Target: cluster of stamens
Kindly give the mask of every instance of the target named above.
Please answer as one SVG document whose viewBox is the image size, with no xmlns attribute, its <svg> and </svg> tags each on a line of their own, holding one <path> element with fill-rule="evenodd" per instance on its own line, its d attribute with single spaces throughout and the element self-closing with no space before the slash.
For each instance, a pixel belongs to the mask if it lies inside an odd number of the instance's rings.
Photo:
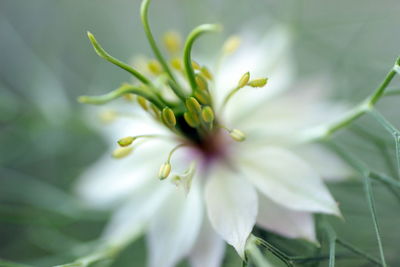
<svg viewBox="0 0 400 267">
<path fill-rule="evenodd" d="M 233 140 L 240 142 L 245 140 L 245 134 L 237 129 L 231 129 L 223 126 L 216 115 L 215 105 L 210 91 L 214 78 L 209 68 L 201 65 L 191 58 L 192 47 L 195 40 L 203 33 L 217 31 L 221 28 L 217 25 L 205 24 L 194 29 L 189 35 L 182 49 L 180 35 L 174 32 L 168 32 L 164 37 L 164 45 L 169 55 L 170 59 L 166 62 L 152 35 L 147 17 L 150 0 L 143 0 L 141 8 L 141 16 L 147 38 L 156 58 L 147 62 L 146 70 L 140 71 L 122 62 L 108 54 L 100 45 L 92 34 L 88 31 L 88 36 L 97 54 L 101 57 L 132 74 L 141 83 L 137 84 L 122 84 L 119 88 L 104 95 L 92 97 L 82 95 L 78 100 L 83 103 L 94 104 L 103 104 L 120 97 L 124 97 L 129 100 L 135 99 L 139 106 L 156 120 L 176 134 L 181 143 L 169 152 L 167 161 L 160 167 L 159 178 L 164 179 L 170 175 L 171 169 L 171 158 L 174 152 L 183 146 L 189 146 L 203 152 L 205 157 L 218 152 L 214 140 L 220 138 L 221 133 L 226 131 Z M 250 73 L 246 72 L 239 80 L 237 86 L 227 94 L 218 112 L 222 111 L 233 96 L 241 89 L 247 86 L 254 87 L 263 87 L 268 82 L 266 78 L 250 80 Z M 118 140 L 119 148 L 112 153 L 115 158 L 123 158 L 132 152 L 134 143 L 138 143 L 139 139 L 157 138 L 161 136 L 149 134 L 149 135 L 128 136 Z M 236 36 L 227 40 L 223 47 L 223 55 L 231 54 L 238 46 L 239 40 Z M 144 75 L 145 71 L 154 76 L 153 81 Z"/>
</svg>

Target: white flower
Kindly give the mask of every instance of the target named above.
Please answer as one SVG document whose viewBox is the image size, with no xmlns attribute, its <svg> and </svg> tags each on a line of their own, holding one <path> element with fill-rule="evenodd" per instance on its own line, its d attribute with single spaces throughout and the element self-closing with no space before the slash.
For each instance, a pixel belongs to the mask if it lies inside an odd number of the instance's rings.
<svg viewBox="0 0 400 267">
<path fill-rule="evenodd" d="M 146 232 L 149 249 L 149 266 L 174 266 L 183 258 L 188 257 L 192 266 L 219 266 L 224 254 L 225 242 L 233 245 L 240 256 L 244 257 L 246 242 L 255 224 L 263 228 L 289 238 L 301 238 L 317 243 L 312 213 L 340 215 L 338 207 L 321 178 L 341 178 L 348 175 L 348 169 L 340 160 L 318 145 L 301 142 L 308 129 L 332 119 L 341 109 L 325 101 L 321 92 L 325 84 L 306 84 L 306 90 L 294 90 L 293 73 L 289 44 L 290 36 L 284 27 L 275 27 L 262 41 L 248 37 L 249 44 L 244 44 L 238 52 L 224 62 L 224 69 L 216 77 L 216 89 L 210 84 L 210 90 L 214 103 L 212 107 L 215 117 L 212 130 L 206 128 L 205 117 L 202 125 L 189 127 L 190 119 L 177 118 L 177 123 L 186 124 L 177 130 L 187 133 L 178 137 L 164 126 L 175 125 L 164 118 L 161 122 L 152 120 L 148 113 L 136 106 L 135 118 L 120 117 L 108 127 L 104 135 L 114 141 L 126 136 L 156 134 L 171 138 L 143 138 L 143 143 L 135 148 L 135 138 L 133 154 L 126 158 L 118 160 L 113 159 L 107 154 L 84 173 L 77 186 L 78 194 L 90 205 L 97 208 L 113 208 L 115 212 L 102 237 L 105 243 L 119 246 Z M 265 88 L 244 88 L 237 91 L 223 108 L 224 99 L 248 70 L 252 77 L 269 77 L 268 84 Z M 156 179 L 160 166 L 164 167 L 161 171 L 164 181 Z M 167 161 L 172 170 L 164 169 Z M 220 124 L 233 126 L 236 131 Z"/>
</svg>

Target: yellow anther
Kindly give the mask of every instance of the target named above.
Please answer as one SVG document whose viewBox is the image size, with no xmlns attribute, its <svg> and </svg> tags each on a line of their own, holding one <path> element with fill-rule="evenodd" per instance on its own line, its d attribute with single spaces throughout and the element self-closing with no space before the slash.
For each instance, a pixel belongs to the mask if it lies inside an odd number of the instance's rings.
<svg viewBox="0 0 400 267">
<path fill-rule="evenodd" d="M 246 137 L 244 133 L 237 129 L 234 129 L 229 131 L 229 135 L 230 135 L 232 139 L 238 142 L 241 142 L 245 140 L 246 138 Z"/>
<path fill-rule="evenodd" d="M 150 107 L 153 112 L 154 115 L 158 118 L 160 117 L 161 113 L 159 109 L 154 104 L 150 104 Z"/>
<path fill-rule="evenodd" d="M 187 123 L 190 127 L 195 128 L 199 126 L 200 125 L 200 121 L 198 115 L 194 113 L 189 112 L 185 112 L 184 114 L 184 118 Z"/>
<path fill-rule="evenodd" d="M 110 123 L 114 121 L 117 117 L 118 113 L 112 110 L 107 110 L 105 111 L 104 111 L 99 114 L 100 120 L 104 123 Z"/>
<path fill-rule="evenodd" d="M 261 79 L 256 79 L 249 82 L 248 85 L 252 87 L 264 87 L 267 83 L 268 79 L 266 78 L 259 78 Z"/>
<path fill-rule="evenodd" d="M 145 110 L 147 111 L 148 109 L 148 105 L 147 100 L 143 97 L 142 96 L 138 96 L 137 99 L 138 104 Z"/>
<path fill-rule="evenodd" d="M 196 75 L 195 80 L 198 87 L 198 89 L 199 89 L 203 91 L 208 91 L 208 85 L 206 80 L 200 75 Z"/>
<path fill-rule="evenodd" d="M 231 54 L 235 52 L 239 47 L 241 43 L 241 40 L 239 36 L 235 35 L 234 35 L 230 37 L 225 41 L 225 42 L 223 46 L 223 53 L 226 54 Z"/>
<path fill-rule="evenodd" d="M 129 155 L 133 151 L 133 147 L 120 147 L 116 149 L 115 149 L 112 154 L 113 157 L 117 159 L 120 159 L 125 157 Z"/>
<path fill-rule="evenodd" d="M 170 174 L 171 170 L 171 164 L 169 162 L 165 162 L 167 163 L 162 164 L 160 168 L 159 173 L 158 175 L 160 180 L 163 180 L 167 178 Z"/>
<path fill-rule="evenodd" d="M 204 122 L 208 123 L 212 123 L 214 120 L 214 113 L 211 107 L 210 106 L 207 106 L 203 107 L 201 115 Z"/>
<path fill-rule="evenodd" d="M 154 60 L 150 60 L 147 65 L 150 72 L 155 75 L 158 75 L 162 73 L 162 67 L 160 63 L 158 61 Z"/>
<path fill-rule="evenodd" d="M 198 99 L 199 102 L 204 105 L 210 104 L 210 95 L 208 91 L 195 91 L 194 95 L 196 99 Z"/>
<path fill-rule="evenodd" d="M 201 67 L 198 63 L 193 60 L 192 61 L 192 65 L 193 69 L 197 70 L 201 70 Z"/>
<path fill-rule="evenodd" d="M 133 97 L 136 95 L 130 94 L 127 94 L 123 95 L 124 99 L 126 99 L 128 101 L 134 101 L 135 98 Z"/>
<path fill-rule="evenodd" d="M 185 103 L 186 105 L 187 110 L 191 113 L 198 114 L 200 114 L 201 110 L 201 106 L 199 102 L 194 97 L 191 97 L 187 98 Z"/>
<path fill-rule="evenodd" d="M 209 71 L 207 67 L 203 66 L 200 71 L 206 79 L 211 80 L 213 80 L 213 76 L 210 71 Z"/>
<path fill-rule="evenodd" d="M 122 139 L 118 140 L 118 144 L 122 147 L 126 147 L 132 144 L 134 140 L 135 142 L 136 138 L 132 136 L 127 136 L 129 137 L 120 138 Z"/>
<path fill-rule="evenodd" d="M 244 87 L 248 84 L 250 77 L 250 73 L 248 72 L 244 74 L 241 78 L 238 83 L 238 88 L 242 88 Z"/>
<path fill-rule="evenodd" d="M 173 58 L 170 63 L 175 70 L 181 71 L 182 69 L 182 62 L 180 58 Z"/>
<path fill-rule="evenodd" d="M 176 118 L 174 112 L 169 108 L 167 107 L 163 109 L 162 114 L 162 118 L 165 124 L 169 127 L 174 127 L 176 124 Z"/>
<path fill-rule="evenodd" d="M 180 51 L 181 47 L 182 39 L 179 33 L 172 31 L 168 31 L 170 32 L 165 33 L 163 37 L 164 44 L 167 50 L 172 54 L 178 53 Z"/>
</svg>

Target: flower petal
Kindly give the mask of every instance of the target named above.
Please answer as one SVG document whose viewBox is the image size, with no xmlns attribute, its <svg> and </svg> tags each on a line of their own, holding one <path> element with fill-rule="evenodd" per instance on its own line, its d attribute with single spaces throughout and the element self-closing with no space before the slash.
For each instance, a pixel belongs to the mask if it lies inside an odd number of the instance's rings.
<svg viewBox="0 0 400 267">
<path fill-rule="evenodd" d="M 221 266 L 224 254 L 225 248 L 225 243 L 221 237 L 214 231 L 207 217 L 204 217 L 202 227 L 196 242 L 194 246 L 191 251 L 189 260 L 192 267 L 201 267 L 205 266 L 210 267 L 217 267 Z"/>
<path fill-rule="evenodd" d="M 244 179 L 240 179 L 234 172 L 226 168 L 224 172 L 222 168 L 214 172 L 207 182 L 205 189 L 205 199 L 209 218 L 212 225 L 216 232 L 220 234 L 225 241 L 234 246 L 239 255 L 243 258 L 245 245 L 248 237 L 251 232 L 256 220 L 257 210 L 257 194 L 253 187 Z"/>
<path fill-rule="evenodd" d="M 282 206 L 275 203 L 267 198 L 263 196 L 259 196 L 259 210 L 257 220 L 257 224 L 263 227 L 268 230 L 289 238 L 303 238 L 312 242 L 317 243 L 316 237 L 315 226 L 313 216 L 311 213 L 292 210 L 286 208 Z"/>
<path fill-rule="evenodd" d="M 138 187 L 134 194 L 114 213 L 110 221 L 103 232 L 102 239 L 108 244 L 113 244 L 117 245 L 122 244 L 125 242 L 130 242 L 140 235 L 152 217 L 162 204 L 165 199 L 171 194 L 171 188 L 165 184 L 161 184 L 158 180 L 154 179 L 150 180 Z"/>
<path fill-rule="evenodd" d="M 316 169 L 323 179 L 334 182 L 337 181 L 341 181 L 354 175 L 354 171 L 343 160 L 323 146 L 318 144 L 308 144 L 300 147 L 295 150 L 296 154 L 308 162 L 312 167 Z"/>
<path fill-rule="evenodd" d="M 164 160 L 173 144 L 166 144 L 165 142 L 153 140 L 152 142 L 143 143 L 130 157 L 116 160 L 111 157 L 111 152 L 105 155 L 86 170 L 78 180 L 75 186 L 75 190 L 80 198 L 84 200 L 86 204 L 95 208 L 103 209 L 112 207 L 123 199 L 132 194 L 135 189 L 140 186 L 149 179 L 156 177 L 159 167 Z"/>
<path fill-rule="evenodd" d="M 258 148 L 247 152 L 243 157 L 241 163 L 242 169 L 246 176 L 258 189 L 261 192 L 274 201 L 288 208 L 300 211 L 328 213 L 339 215 L 340 213 L 336 203 L 317 172 L 301 159 L 289 151 L 281 148 L 273 147 L 267 147 L 263 149 Z"/>
<path fill-rule="evenodd" d="M 201 195 L 199 191 L 199 186 L 193 185 L 190 192 L 187 197 L 180 190 L 176 190 L 168 197 L 159 210 L 152 218 L 147 238 L 150 256 L 149 263 L 149 267 L 170 267 L 174 266 L 183 258 L 188 255 L 198 235 L 201 225 L 203 214 Z M 168 184 L 172 187 L 174 185 Z"/>
</svg>

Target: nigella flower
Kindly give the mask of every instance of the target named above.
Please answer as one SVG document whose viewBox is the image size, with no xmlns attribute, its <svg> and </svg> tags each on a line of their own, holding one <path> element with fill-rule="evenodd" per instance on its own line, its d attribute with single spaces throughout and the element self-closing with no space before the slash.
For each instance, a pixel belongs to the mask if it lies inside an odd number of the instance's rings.
<svg viewBox="0 0 400 267">
<path fill-rule="evenodd" d="M 233 246 L 240 256 L 244 257 L 246 243 L 255 225 L 289 238 L 302 238 L 317 243 L 312 213 L 340 215 L 339 208 L 320 177 L 339 178 L 348 174 L 343 163 L 321 147 L 306 142 L 308 130 L 331 119 L 340 109 L 324 100 L 316 85 L 311 85 L 306 90 L 284 91 L 291 87 L 293 74 L 289 48 L 289 34 L 284 28 L 278 27 L 270 31 L 264 40 L 251 40 L 234 54 L 239 42 L 237 37 L 228 40 L 222 50 L 222 70 L 215 73 L 201 61 L 193 61 L 191 52 L 194 41 L 203 33 L 218 30 L 216 25 L 202 25 L 190 33 L 182 52 L 177 34 L 170 33 L 165 36 L 164 42 L 170 57 L 169 61 L 164 59 L 151 33 L 147 18 L 148 0 L 142 3 L 142 18 L 147 36 L 157 59 L 148 62 L 148 75 L 110 56 L 89 32 L 89 37 L 97 53 L 102 57 L 128 71 L 137 79 L 137 84 L 125 84 L 116 90 L 99 97 L 82 96 L 79 100 L 84 103 L 103 104 L 124 95 L 125 100 L 117 103 L 125 115 L 128 110 L 134 112 L 134 116 L 120 116 L 116 113 L 109 113 L 107 118 L 118 116 L 106 131 L 106 136 L 118 141 L 119 147 L 112 152 L 114 159 L 108 154 L 87 170 L 77 185 L 78 192 L 89 204 L 101 208 L 114 208 L 115 212 L 102 237 L 103 243 L 119 249 L 146 231 L 151 266 L 173 266 L 187 256 L 193 266 L 219 266 L 224 253 L 225 242 Z"/>
</svg>

